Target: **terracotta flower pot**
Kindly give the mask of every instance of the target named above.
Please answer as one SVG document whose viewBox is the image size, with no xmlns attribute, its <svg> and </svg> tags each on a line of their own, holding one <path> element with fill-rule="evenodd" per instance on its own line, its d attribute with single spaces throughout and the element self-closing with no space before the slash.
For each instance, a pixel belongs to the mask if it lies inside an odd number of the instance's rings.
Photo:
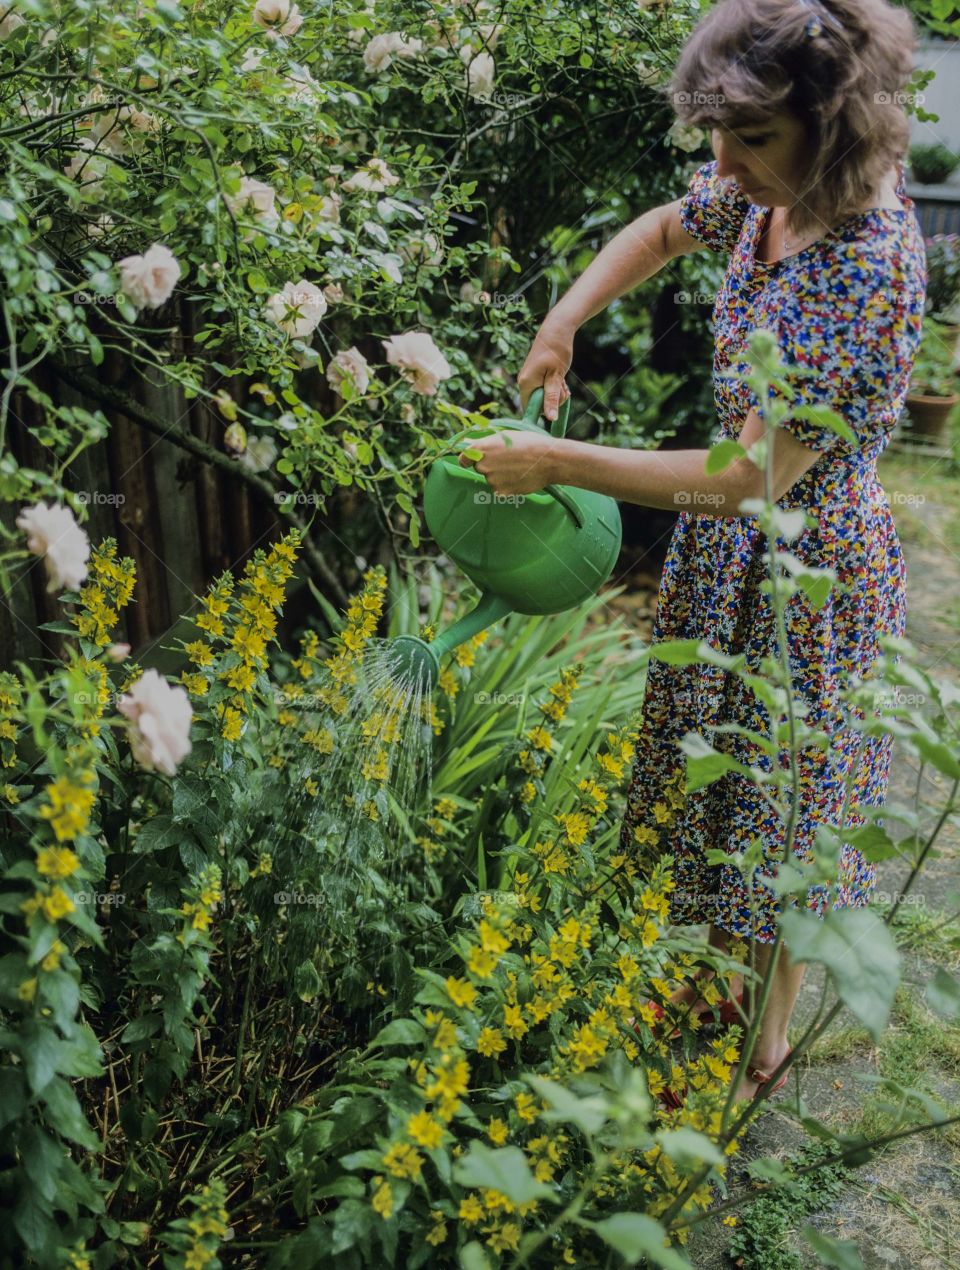
<svg viewBox="0 0 960 1270">
<path fill-rule="evenodd" d="M 938 440 L 945 439 L 946 423 L 953 408 L 960 400 L 960 394 L 955 393 L 949 396 L 939 396 L 915 394 L 908 394 L 905 402 L 910 418 L 910 431 L 915 434 Z"/>
</svg>

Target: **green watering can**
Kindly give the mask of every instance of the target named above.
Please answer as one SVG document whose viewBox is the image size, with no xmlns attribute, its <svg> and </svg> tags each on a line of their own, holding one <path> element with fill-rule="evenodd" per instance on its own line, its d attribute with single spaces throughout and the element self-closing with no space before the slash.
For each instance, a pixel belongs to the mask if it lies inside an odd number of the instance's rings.
<svg viewBox="0 0 960 1270">
<path fill-rule="evenodd" d="M 525 614 L 549 614 L 571 609 L 596 593 L 612 572 L 620 551 L 622 530 L 619 508 L 613 497 L 571 486 L 547 485 L 542 491 L 523 495 L 496 495 L 481 472 L 462 466 L 456 456 L 438 459 L 430 468 L 424 487 L 423 509 L 426 526 L 441 549 L 479 588 L 482 596 L 475 607 L 431 642 L 410 635 L 394 639 L 395 672 L 415 680 L 420 674 L 432 690 L 440 674 L 440 657 L 513 610 Z M 504 429 L 540 431 L 544 389 L 532 392 L 523 419 L 496 418 L 486 427 L 473 429 L 464 434 L 466 438 L 483 437 Z M 550 432 L 559 437 L 565 434 L 570 404 L 568 397 L 559 410 Z"/>
</svg>

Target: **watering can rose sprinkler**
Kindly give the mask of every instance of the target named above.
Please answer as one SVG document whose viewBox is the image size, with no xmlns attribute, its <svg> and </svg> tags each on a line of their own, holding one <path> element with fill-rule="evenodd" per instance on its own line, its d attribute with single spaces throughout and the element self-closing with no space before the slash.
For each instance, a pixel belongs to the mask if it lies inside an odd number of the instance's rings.
<svg viewBox="0 0 960 1270">
<path fill-rule="evenodd" d="M 609 496 L 572 486 L 548 485 L 541 491 L 524 495 L 495 495 L 483 473 L 461 465 L 457 457 L 444 457 L 431 464 L 424 486 L 423 504 L 424 522 L 440 548 L 482 592 L 474 608 L 430 642 L 415 636 L 401 635 L 392 641 L 395 674 L 413 680 L 421 679 L 430 691 L 438 681 L 442 656 L 512 611 L 537 616 L 571 609 L 597 593 L 614 568 L 621 547 L 622 527 L 617 501 Z M 522 419 L 497 418 L 462 435 L 477 439 L 504 430 L 542 431 L 543 387 L 532 392 Z M 560 408 L 550 433 L 560 438 L 565 434 L 570 404 L 568 397 Z"/>
</svg>

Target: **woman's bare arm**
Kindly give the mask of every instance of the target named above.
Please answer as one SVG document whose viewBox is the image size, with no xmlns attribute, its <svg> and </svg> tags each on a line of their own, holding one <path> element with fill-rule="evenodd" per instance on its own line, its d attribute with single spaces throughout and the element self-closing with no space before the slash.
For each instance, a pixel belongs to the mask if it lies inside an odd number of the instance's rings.
<svg viewBox="0 0 960 1270">
<path fill-rule="evenodd" d="M 680 198 L 671 203 L 651 209 L 626 226 L 603 248 L 545 318 L 545 323 L 575 331 L 614 300 L 650 278 L 676 256 L 702 248 L 704 244 L 687 233 L 679 220 Z"/>
</svg>

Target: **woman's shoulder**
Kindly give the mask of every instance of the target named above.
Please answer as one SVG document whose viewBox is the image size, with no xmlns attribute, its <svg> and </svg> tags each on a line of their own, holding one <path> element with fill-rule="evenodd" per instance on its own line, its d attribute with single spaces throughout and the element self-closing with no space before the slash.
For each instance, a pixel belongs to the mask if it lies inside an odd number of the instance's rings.
<svg viewBox="0 0 960 1270">
<path fill-rule="evenodd" d="M 736 180 L 719 177 L 717 173 L 718 160 L 712 159 L 701 164 L 689 179 L 687 191 L 680 203 L 679 214 L 681 223 L 688 233 L 715 251 L 731 253 L 738 242 L 750 204 Z"/>
</svg>

